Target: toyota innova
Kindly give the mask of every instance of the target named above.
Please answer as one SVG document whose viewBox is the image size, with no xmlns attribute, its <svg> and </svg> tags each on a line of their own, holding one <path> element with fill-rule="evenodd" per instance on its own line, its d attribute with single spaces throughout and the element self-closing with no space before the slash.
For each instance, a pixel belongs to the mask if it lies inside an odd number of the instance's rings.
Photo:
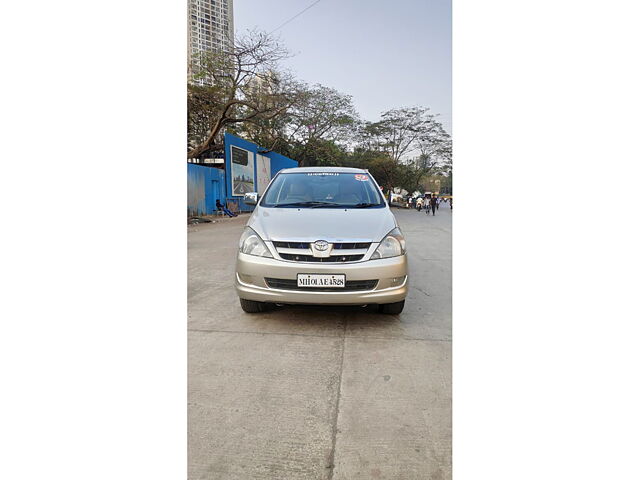
<svg viewBox="0 0 640 480">
<path fill-rule="evenodd" d="M 406 243 L 404 237 L 377 184 L 368 171 L 360 169 L 331 167 L 308 167 L 282 170 L 274 177 L 261 198 L 254 192 L 245 195 L 245 203 L 256 206 L 240 238 L 236 266 L 236 288 L 243 311 L 250 313 L 263 311 L 276 304 L 377 305 L 382 313 L 399 314 L 403 309 L 408 290 Z"/>
</svg>

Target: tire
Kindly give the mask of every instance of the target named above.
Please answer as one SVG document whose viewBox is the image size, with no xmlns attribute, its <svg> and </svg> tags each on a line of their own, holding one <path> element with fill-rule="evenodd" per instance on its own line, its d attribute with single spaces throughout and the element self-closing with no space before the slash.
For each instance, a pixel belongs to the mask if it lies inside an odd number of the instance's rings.
<svg viewBox="0 0 640 480">
<path fill-rule="evenodd" d="M 267 304 L 260 302 L 244 299 L 240 298 L 240 302 L 242 310 L 247 313 L 257 313 L 265 311 L 269 309 Z"/>
<path fill-rule="evenodd" d="M 379 305 L 379 312 L 385 314 L 394 314 L 392 315 L 400 314 L 403 310 L 405 302 L 403 299 L 403 301 L 394 303 L 387 304 L 383 304 Z"/>
</svg>

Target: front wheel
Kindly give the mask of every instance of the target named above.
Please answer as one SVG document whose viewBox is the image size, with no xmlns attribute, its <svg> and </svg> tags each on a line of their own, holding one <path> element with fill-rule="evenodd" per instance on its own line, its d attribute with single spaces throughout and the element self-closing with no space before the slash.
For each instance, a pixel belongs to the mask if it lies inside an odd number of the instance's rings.
<svg viewBox="0 0 640 480">
<path fill-rule="evenodd" d="M 387 304 L 383 304 L 379 305 L 379 312 L 386 314 L 400 314 L 403 310 L 405 302 L 406 301 L 402 300 L 404 301 Z"/>
</svg>

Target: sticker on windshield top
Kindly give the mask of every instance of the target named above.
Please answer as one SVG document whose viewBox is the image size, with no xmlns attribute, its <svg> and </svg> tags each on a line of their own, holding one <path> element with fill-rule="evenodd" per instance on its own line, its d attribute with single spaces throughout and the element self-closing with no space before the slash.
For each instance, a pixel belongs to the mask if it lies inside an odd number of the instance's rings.
<svg viewBox="0 0 640 480">
<path fill-rule="evenodd" d="M 361 181 L 366 181 L 370 178 L 366 175 L 360 174 L 356 174 L 355 177 L 356 180 Z"/>
<path fill-rule="evenodd" d="M 333 172 L 311 172 L 306 174 L 309 176 L 335 176 L 339 175 L 339 173 Z"/>
</svg>

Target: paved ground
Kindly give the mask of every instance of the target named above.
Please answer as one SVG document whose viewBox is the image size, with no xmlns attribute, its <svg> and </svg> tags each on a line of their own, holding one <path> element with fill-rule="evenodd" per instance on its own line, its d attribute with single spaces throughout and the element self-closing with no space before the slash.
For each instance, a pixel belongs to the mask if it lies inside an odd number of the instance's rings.
<svg viewBox="0 0 640 480">
<path fill-rule="evenodd" d="M 410 262 L 410 293 L 402 315 L 388 317 L 360 307 L 282 307 L 273 312 L 251 315 L 243 313 L 233 288 L 235 252 L 247 216 L 189 227 L 189 321 L 189 388 L 189 479 L 199 479 L 399 479 L 451 479 L 451 210 L 444 205 L 434 217 L 411 210 L 393 210 L 407 238 Z"/>
</svg>

